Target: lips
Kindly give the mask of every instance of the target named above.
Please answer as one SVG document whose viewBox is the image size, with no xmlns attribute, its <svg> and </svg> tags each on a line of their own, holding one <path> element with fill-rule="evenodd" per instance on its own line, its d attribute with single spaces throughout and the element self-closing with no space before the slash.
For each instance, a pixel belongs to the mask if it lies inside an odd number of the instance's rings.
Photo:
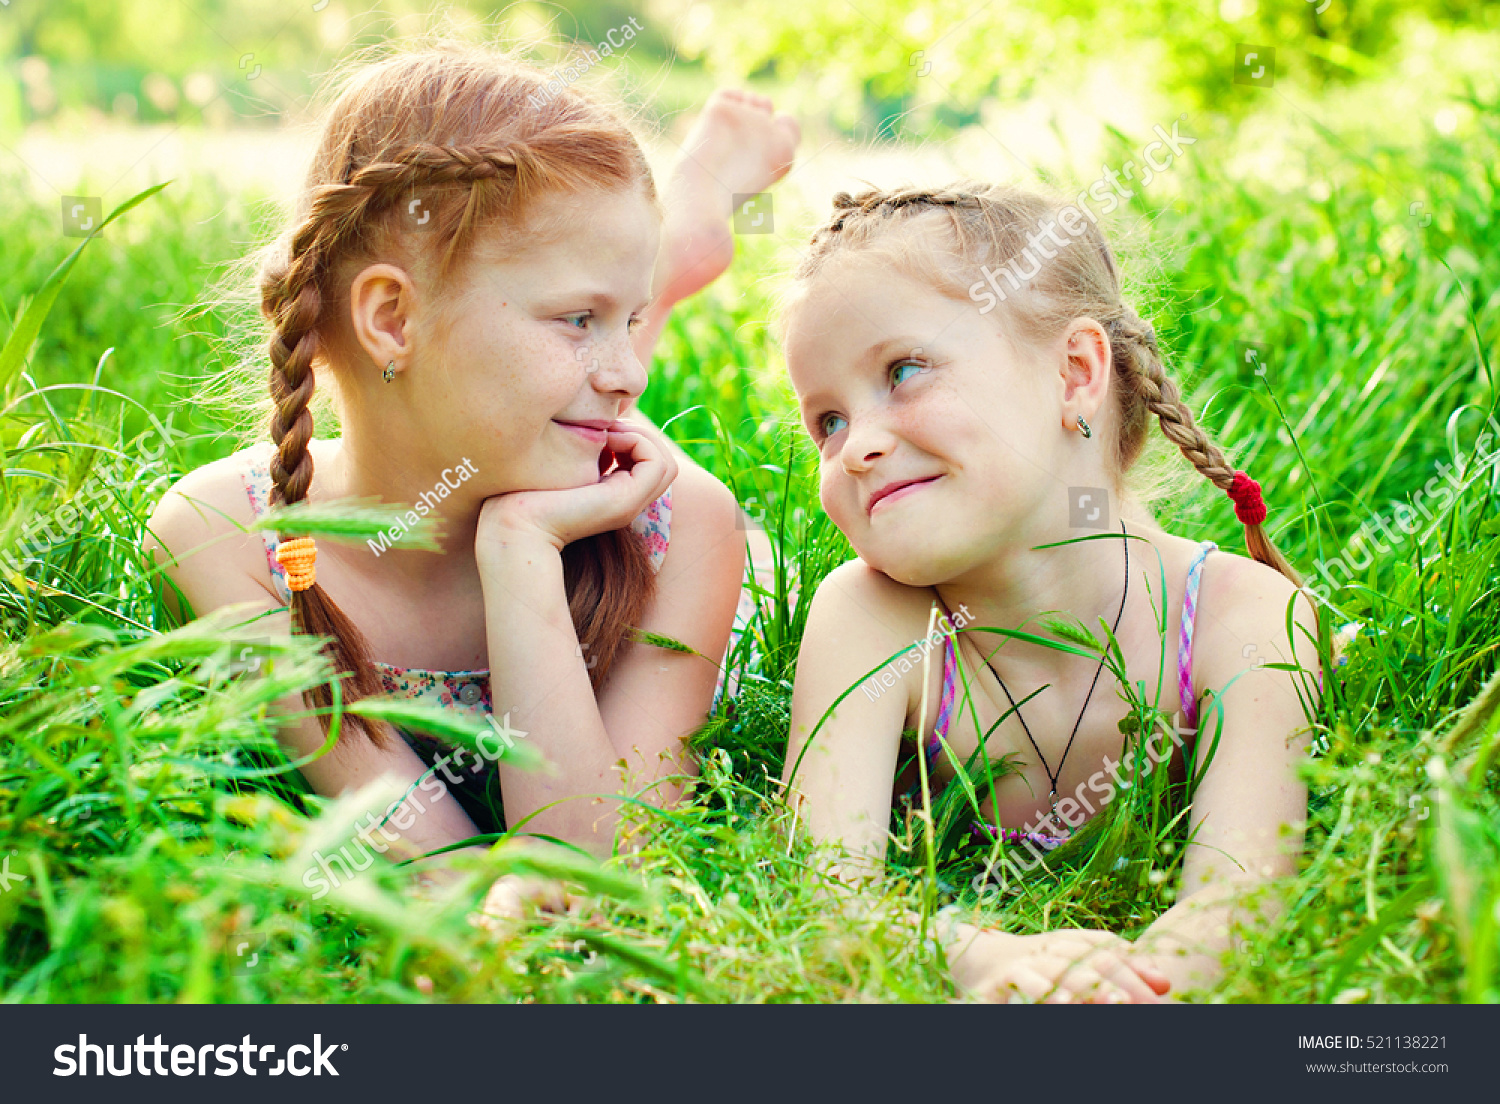
<svg viewBox="0 0 1500 1104">
<path fill-rule="evenodd" d="M 941 475 L 894 481 L 878 489 L 871 497 L 867 505 L 867 514 L 872 514 L 879 503 L 894 497 L 902 497 L 915 492 L 916 488 L 928 485 L 939 479 Z"/>
<path fill-rule="evenodd" d="M 552 419 L 555 423 L 594 443 L 603 444 L 607 437 L 607 433 L 616 423 L 610 420 L 602 419 L 589 419 L 573 421 L 567 421 L 559 419 Z"/>
</svg>

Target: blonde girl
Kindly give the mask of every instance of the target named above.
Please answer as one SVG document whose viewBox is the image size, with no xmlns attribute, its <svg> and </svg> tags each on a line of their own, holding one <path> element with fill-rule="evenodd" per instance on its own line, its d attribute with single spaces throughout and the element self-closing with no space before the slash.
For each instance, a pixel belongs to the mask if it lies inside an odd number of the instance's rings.
<svg viewBox="0 0 1500 1104">
<path fill-rule="evenodd" d="M 1076 207 L 1019 189 L 982 185 L 840 194 L 799 269 L 783 320 L 787 363 L 807 432 L 821 455 L 821 503 L 859 555 L 824 579 L 813 601 L 796 673 L 787 774 L 801 821 L 816 840 L 843 845 L 845 870 L 867 874 L 883 865 L 903 730 L 918 732 L 938 787 L 955 777 L 949 759 L 970 763 L 985 732 L 988 762 L 1009 756 L 1018 769 L 998 777 L 982 817 L 1014 852 L 1046 854 L 1098 812 L 1102 781 L 1120 777 L 1123 704 L 1101 660 L 982 630 L 1029 629 L 1049 610 L 1114 629 L 1131 683 L 1141 680 L 1178 724 L 1169 767 L 1175 782 L 1209 761 L 1196 732 L 1212 689 L 1225 719 L 1218 748 L 1192 800 L 1189 846 L 1176 904 L 1135 942 L 1086 928 L 1023 936 L 957 924 L 946 929 L 948 959 L 960 984 L 986 998 L 1154 1002 L 1214 979 L 1236 894 L 1261 880 L 1295 871 L 1307 795 L 1296 769 L 1309 740 L 1293 675 L 1266 665 L 1293 659 L 1286 614 L 1293 601 L 1300 656 L 1308 658 L 1313 612 L 1265 531 L 1261 491 L 1199 428 L 1164 365 L 1152 328 L 1123 298 L 1114 256 L 1095 222 Z M 1155 425 L 1212 484 L 1234 498 L 1251 559 L 1162 530 L 1126 479 Z M 931 662 L 888 667 L 875 692 L 838 697 L 894 654 L 924 641 L 934 608 L 955 630 L 931 650 Z M 1162 603 L 1171 635 L 1164 672 L 1156 620 Z M 966 684 L 974 709 L 954 707 Z"/>
<path fill-rule="evenodd" d="M 797 127 L 761 97 L 721 91 L 708 102 L 667 191 L 667 222 L 642 150 L 618 116 L 574 88 L 548 88 L 549 75 L 485 49 L 444 45 L 394 54 L 356 70 L 331 102 L 294 216 L 259 275 L 272 412 L 267 443 L 199 468 L 175 485 L 151 518 L 152 545 L 196 616 L 234 605 L 261 630 L 329 636 L 345 702 L 383 692 L 484 716 L 543 755 L 544 771 L 455 758 L 436 740 L 347 719 L 336 749 L 302 769 L 317 792 L 334 795 L 384 774 L 405 788 L 435 778 L 443 791 L 398 829 L 409 848 L 421 852 L 513 825 L 602 854 L 611 850 L 623 792 L 660 805 L 677 797 L 690 764 L 681 743 L 708 713 L 739 597 L 745 545 L 731 494 L 630 408 L 645 386 L 652 345 L 671 304 L 715 277 L 729 261 L 730 193 L 760 191 L 788 169 Z M 238 528 L 272 507 L 371 498 L 412 507 L 441 522 L 441 552 L 316 541 L 293 532 L 262 535 Z M 307 702 L 286 700 L 281 735 L 290 755 L 307 756 L 325 742 L 327 718 L 308 715 L 331 700 L 326 684 Z M 314 395 L 331 397 L 341 436 L 315 436 Z M 678 639 L 699 654 L 666 651 L 633 641 L 633 628 Z"/>
</svg>

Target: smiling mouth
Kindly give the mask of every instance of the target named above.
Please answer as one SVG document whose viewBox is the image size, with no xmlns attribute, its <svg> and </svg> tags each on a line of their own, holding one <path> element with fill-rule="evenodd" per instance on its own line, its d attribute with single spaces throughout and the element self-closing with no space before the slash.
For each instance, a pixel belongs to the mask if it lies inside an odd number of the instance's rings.
<svg viewBox="0 0 1500 1104">
<path fill-rule="evenodd" d="M 872 516 L 878 506 L 889 501 L 905 497 L 918 490 L 931 484 L 943 476 L 939 475 L 896 485 L 892 488 L 877 493 L 868 506 L 867 513 Z"/>
<path fill-rule="evenodd" d="M 568 430 L 572 431 L 592 443 L 602 445 L 607 440 L 607 426 L 611 424 L 602 421 L 570 422 L 554 419 L 555 423 Z"/>
</svg>

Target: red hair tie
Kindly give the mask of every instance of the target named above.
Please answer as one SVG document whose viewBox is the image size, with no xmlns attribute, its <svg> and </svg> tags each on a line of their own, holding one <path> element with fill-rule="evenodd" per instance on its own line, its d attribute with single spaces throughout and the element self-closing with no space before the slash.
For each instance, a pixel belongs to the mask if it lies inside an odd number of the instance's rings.
<svg viewBox="0 0 1500 1104">
<path fill-rule="evenodd" d="M 1264 521 L 1267 515 L 1267 510 L 1261 494 L 1260 484 L 1254 480 L 1244 471 L 1236 471 L 1232 482 L 1226 493 L 1234 501 L 1236 515 L 1239 521 L 1246 526 L 1259 525 Z"/>
</svg>

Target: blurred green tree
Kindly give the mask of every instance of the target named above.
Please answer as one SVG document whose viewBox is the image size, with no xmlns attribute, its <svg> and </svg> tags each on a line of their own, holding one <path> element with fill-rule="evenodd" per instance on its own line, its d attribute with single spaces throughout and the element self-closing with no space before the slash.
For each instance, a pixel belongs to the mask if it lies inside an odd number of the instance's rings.
<svg viewBox="0 0 1500 1104">
<path fill-rule="evenodd" d="M 564 4 L 524 2 L 498 8 L 488 0 L 385 0 L 373 10 L 346 0 L 45 0 L 10 0 L 0 13 L 0 126 L 8 127 L 84 107 L 152 121 L 192 118 L 208 103 L 220 99 L 241 118 L 270 122 L 310 94 L 322 74 L 352 49 L 430 30 L 532 45 L 547 42 L 554 53 L 573 41 L 593 43 L 634 17 L 647 28 L 632 43 L 631 52 L 659 62 L 673 51 L 663 29 L 647 23 L 639 3 L 628 0 L 593 0 Z"/>
<path fill-rule="evenodd" d="M 651 0 L 655 18 L 679 26 L 678 45 L 683 57 L 703 60 L 711 72 L 727 76 L 774 75 L 789 79 L 810 70 L 823 100 L 834 102 L 842 124 L 853 127 L 862 113 L 898 133 L 906 110 L 921 102 L 941 97 L 946 112 L 960 121 L 990 94 L 1023 99 L 1041 79 L 1068 84 L 1083 79 L 1089 64 L 1102 57 L 1128 57 L 1148 69 L 1151 82 L 1184 105 L 1236 112 L 1254 104 L 1252 98 L 1234 95 L 1233 73 L 1236 44 L 1257 44 L 1276 48 L 1277 74 L 1317 88 L 1373 73 L 1380 59 L 1423 23 L 1500 29 L 1500 5 L 1479 0 L 1225 0 L 1208 4 L 1175 0 L 1013 0 L 956 7 L 933 0 L 845 0 L 812 6 L 800 0 Z"/>
</svg>

